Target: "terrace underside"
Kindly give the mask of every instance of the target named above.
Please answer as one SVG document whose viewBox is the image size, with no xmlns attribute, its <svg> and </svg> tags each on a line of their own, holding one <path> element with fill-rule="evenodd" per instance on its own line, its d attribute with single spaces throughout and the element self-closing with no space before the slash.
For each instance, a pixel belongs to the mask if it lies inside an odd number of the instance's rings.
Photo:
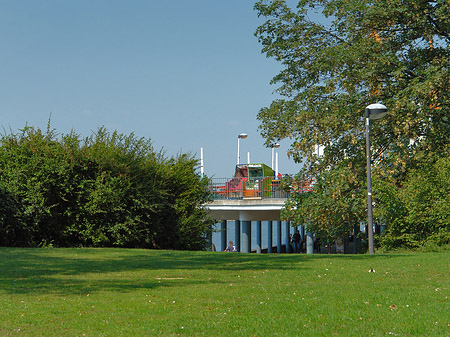
<svg viewBox="0 0 450 337">
<path fill-rule="evenodd" d="M 205 207 L 210 210 L 211 217 L 217 220 L 230 220 L 253 221 L 280 221 L 280 213 L 286 200 L 285 198 L 281 198 L 277 199 L 245 198 L 244 199 L 216 200 L 204 206 Z"/>
</svg>

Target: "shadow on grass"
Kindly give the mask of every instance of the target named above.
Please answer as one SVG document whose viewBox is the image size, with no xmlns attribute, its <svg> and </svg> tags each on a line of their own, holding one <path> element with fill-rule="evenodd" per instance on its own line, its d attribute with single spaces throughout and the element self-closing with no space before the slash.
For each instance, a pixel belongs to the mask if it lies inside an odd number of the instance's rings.
<svg viewBox="0 0 450 337">
<path fill-rule="evenodd" d="M 15 294 L 76 294 L 85 295 L 103 290 L 122 292 L 128 292 L 140 289 L 154 289 L 160 287 L 176 287 L 188 285 L 216 283 L 221 285 L 221 280 L 212 280 L 206 276 L 216 271 L 266 270 L 291 270 L 295 264 L 295 270 L 313 268 L 314 262 L 320 259 L 345 259 L 358 260 L 375 259 L 381 256 L 355 255 L 339 255 L 269 254 L 258 255 L 254 254 L 166 251 L 135 249 L 36 249 L 0 248 L 0 286 L 3 292 Z M 166 275 L 191 274 L 196 270 L 195 277 L 165 277 Z M 400 255 L 388 255 L 389 259 L 402 256 Z"/>
</svg>

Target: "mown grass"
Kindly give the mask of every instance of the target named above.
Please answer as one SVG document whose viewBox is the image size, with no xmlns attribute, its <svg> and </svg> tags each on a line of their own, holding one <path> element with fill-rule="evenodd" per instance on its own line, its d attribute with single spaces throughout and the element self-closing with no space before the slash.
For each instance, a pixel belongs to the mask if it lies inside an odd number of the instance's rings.
<svg viewBox="0 0 450 337">
<path fill-rule="evenodd" d="M 330 336 L 450 336 L 450 256 L 446 253 L 409 253 L 378 255 L 263 255 L 232 253 L 157 251 L 124 249 L 22 249 L 0 248 L 0 336 Z M 374 273 L 367 272 L 373 267 Z"/>
</svg>

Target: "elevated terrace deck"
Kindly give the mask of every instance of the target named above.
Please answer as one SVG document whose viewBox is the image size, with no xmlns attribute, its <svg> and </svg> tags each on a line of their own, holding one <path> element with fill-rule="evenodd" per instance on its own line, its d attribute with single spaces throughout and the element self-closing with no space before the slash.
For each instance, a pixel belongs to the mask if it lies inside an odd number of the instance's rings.
<svg viewBox="0 0 450 337">
<path fill-rule="evenodd" d="M 299 182 L 293 179 L 286 178 L 280 179 L 275 179 L 272 177 L 261 177 L 257 178 L 241 177 L 236 177 L 232 178 L 212 178 L 209 188 L 214 200 L 246 200 L 269 199 L 287 199 L 292 193 L 300 193 L 312 191 L 313 180 Z"/>
<path fill-rule="evenodd" d="M 288 197 L 295 193 L 300 193 L 312 191 L 312 180 L 299 183 L 294 180 L 285 178 L 281 180 L 270 177 L 251 178 L 245 177 L 236 177 L 234 178 L 212 179 L 209 188 L 212 194 L 212 202 L 204 206 L 211 211 L 211 216 L 217 220 L 228 220 L 232 219 L 246 221 L 276 221 L 280 220 L 280 213 Z"/>
</svg>

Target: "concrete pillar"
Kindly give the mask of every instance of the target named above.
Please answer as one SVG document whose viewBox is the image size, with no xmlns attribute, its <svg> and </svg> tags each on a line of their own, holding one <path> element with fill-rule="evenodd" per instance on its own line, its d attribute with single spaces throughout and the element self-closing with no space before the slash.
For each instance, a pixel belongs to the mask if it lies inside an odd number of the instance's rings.
<svg viewBox="0 0 450 337">
<path fill-rule="evenodd" d="M 358 235 L 360 232 L 360 224 L 354 224 L 353 229 L 353 254 L 357 254 L 359 249 L 360 241 Z"/>
<path fill-rule="evenodd" d="M 278 254 L 282 253 L 282 232 L 281 221 L 276 221 L 277 240 L 277 252 Z"/>
<path fill-rule="evenodd" d="M 261 254 L 261 244 L 262 246 L 261 239 L 261 221 L 256 221 L 256 252 L 257 254 Z"/>
<path fill-rule="evenodd" d="M 306 250 L 307 254 L 313 254 L 314 252 L 314 245 L 313 234 L 311 232 L 307 231 L 306 234 Z"/>
<path fill-rule="evenodd" d="M 242 252 L 245 253 L 250 253 L 251 251 L 251 221 L 243 220 L 245 221 L 241 221 L 242 229 Z"/>
<path fill-rule="evenodd" d="M 301 238 L 300 251 L 302 253 L 306 252 L 306 240 L 305 231 L 305 227 L 306 226 L 302 225 L 300 227 L 299 225 L 299 230 Z"/>
<path fill-rule="evenodd" d="M 235 241 L 237 242 L 234 242 L 235 246 L 236 246 L 237 252 L 240 252 L 241 243 L 240 232 L 240 220 L 235 220 Z"/>
<path fill-rule="evenodd" d="M 227 220 L 222 220 L 220 228 L 221 232 L 220 238 L 221 246 L 221 251 L 223 251 L 226 249 L 227 245 Z"/>
<path fill-rule="evenodd" d="M 213 239 L 212 239 L 214 227 L 215 227 L 215 224 L 213 224 L 211 230 L 207 235 L 208 242 L 208 246 L 211 251 L 214 251 L 213 244 Z"/>
<path fill-rule="evenodd" d="M 290 235 L 289 237 L 290 231 L 290 223 L 289 221 L 285 221 L 285 239 L 286 249 L 286 253 L 290 253 Z"/>
<path fill-rule="evenodd" d="M 272 221 L 268 221 L 268 253 L 272 253 L 273 239 L 273 223 Z"/>
<path fill-rule="evenodd" d="M 380 233 L 380 225 L 376 224 L 372 225 L 374 226 L 374 232 L 376 233 L 373 233 L 379 235 Z"/>
</svg>

